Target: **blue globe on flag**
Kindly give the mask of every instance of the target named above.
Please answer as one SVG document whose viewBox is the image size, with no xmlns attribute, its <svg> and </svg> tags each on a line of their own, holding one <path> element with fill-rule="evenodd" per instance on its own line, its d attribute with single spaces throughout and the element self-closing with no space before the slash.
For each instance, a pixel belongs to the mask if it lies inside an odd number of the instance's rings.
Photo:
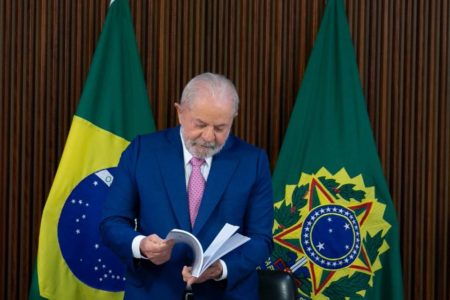
<svg viewBox="0 0 450 300">
<path fill-rule="evenodd" d="M 58 239 L 63 257 L 70 269 L 77 278 L 84 283 L 94 288 L 112 292 L 123 291 L 125 285 L 124 266 L 117 256 L 108 248 L 102 244 L 99 231 L 99 226 L 101 218 L 101 209 L 114 177 L 115 168 L 109 168 L 93 173 L 86 177 L 74 188 L 69 196 L 66 200 L 59 219 L 58 228 Z"/>
<path fill-rule="evenodd" d="M 361 245 L 360 230 L 356 217 L 353 211 L 341 205 L 332 204 L 319 206 L 312 210 L 305 219 L 300 238 L 301 244 L 308 258 L 322 268 L 332 270 L 336 270 L 350 266 L 357 258 L 359 254 Z"/>
</svg>

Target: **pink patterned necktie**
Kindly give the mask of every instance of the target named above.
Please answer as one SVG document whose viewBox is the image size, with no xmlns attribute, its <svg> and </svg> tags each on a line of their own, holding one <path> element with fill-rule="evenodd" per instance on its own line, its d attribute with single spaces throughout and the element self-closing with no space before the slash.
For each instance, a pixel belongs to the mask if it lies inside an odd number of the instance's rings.
<svg viewBox="0 0 450 300">
<path fill-rule="evenodd" d="M 205 186 L 205 180 L 201 172 L 201 167 L 206 160 L 200 158 L 192 157 L 190 164 L 192 165 L 192 169 L 189 180 L 188 185 L 189 209 L 191 225 L 193 226 L 195 222 L 202 198 Z"/>
</svg>

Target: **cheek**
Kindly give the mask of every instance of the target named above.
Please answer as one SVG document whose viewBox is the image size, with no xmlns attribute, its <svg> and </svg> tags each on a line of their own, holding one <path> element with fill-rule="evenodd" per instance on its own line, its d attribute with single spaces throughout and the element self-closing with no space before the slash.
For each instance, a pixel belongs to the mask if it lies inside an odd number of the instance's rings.
<svg viewBox="0 0 450 300">
<path fill-rule="evenodd" d="M 201 136 L 202 132 L 201 130 L 190 127 L 186 127 L 185 129 L 184 127 L 184 133 L 185 137 L 191 140 L 199 138 Z"/>
</svg>

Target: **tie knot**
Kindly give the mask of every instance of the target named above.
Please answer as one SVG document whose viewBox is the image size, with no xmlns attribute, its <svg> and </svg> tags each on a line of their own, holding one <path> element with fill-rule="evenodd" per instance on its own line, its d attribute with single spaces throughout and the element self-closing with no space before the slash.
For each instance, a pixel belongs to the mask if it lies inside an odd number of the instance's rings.
<svg viewBox="0 0 450 300">
<path fill-rule="evenodd" d="M 190 161 L 191 165 L 194 166 L 200 166 L 206 161 L 202 158 L 192 157 Z"/>
</svg>

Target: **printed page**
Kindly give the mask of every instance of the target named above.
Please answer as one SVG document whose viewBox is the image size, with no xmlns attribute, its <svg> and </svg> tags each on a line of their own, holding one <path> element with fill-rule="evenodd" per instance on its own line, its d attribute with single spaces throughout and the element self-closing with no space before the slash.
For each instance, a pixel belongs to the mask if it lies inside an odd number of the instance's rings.
<svg viewBox="0 0 450 300">
<path fill-rule="evenodd" d="M 184 243 L 188 244 L 193 251 L 194 255 L 194 261 L 192 267 L 192 275 L 196 277 L 200 276 L 203 262 L 203 250 L 201 245 L 197 238 L 189 232 L 179 229 L 172 229 L 168 234 L 165 239 L 173 239 L 175 243 Z"/>
<path fill-rule="evenodd" d="M 250 238 L 244 236 L 238 233 L 234 234 L 239 228 L 239 226 L 235 226 L 228 223 L 226 223 L 222 229 L 207 249 L 204 254 L 204 258 L 203 265 L 201 273 L 217 260 L 231 251 L 248 241 Z"/>
<path fill-rule="evenodd" d="M 200 273 L 201 273 L 209 267 L 214 262 L 230 252 L 245 243 L 251 239 L 238 233 L 237 233 L 227 240 L 219 247 L 215 253 L 211 254 L 212 255 L 207 254 L 208 250 L 207 249 L 204 256 L 204 260 L 202 269 Z"/>
<path fill-rule="evenodd" d="M 207 249 L 204 254 L 203 251 L 202 246 L 196 237 L 189 232 L 179 229 L 174 229 L 169 232 L 166 239 L 173 239 L 177 243 L 186 243 L 193 250 L 194 256 L 194 261 L 192 267 L 192 276 L 198 277 L 213 263 L 220 258 L 251 239 L 238 233 L 234 233 L 240 228 L 236 226 L 226 223 Z"/>
<path fill-rule="evenodd" d="M 235 226 L 227 223 L 224 226 L 206 250 L 204 255 L 210 257 L 212 257 L 217 251 L 239 228 L 239 226 Z"/>
</svg>

